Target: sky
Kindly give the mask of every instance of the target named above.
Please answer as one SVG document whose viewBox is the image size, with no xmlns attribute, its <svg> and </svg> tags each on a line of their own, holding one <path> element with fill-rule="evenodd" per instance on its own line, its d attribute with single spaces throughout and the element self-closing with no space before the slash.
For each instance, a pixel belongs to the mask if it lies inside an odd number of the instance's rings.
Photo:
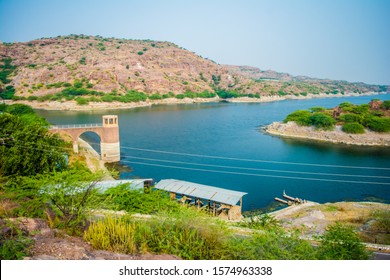
<svg viewBox="0 0 390 280">
<path fill-rule="evenodd" d="M 80 34 L 131 39 L 148 39 L 172 42 L 197 54 L 221 64 L 245 65 L 297 75 L 376 84 L 390 85 L 390 0 L 205 0 L 33 0 L 0 0 L 0 42 L 24 42 L 44 37 L 55 37 L 59 35 Z"/>
</svg>

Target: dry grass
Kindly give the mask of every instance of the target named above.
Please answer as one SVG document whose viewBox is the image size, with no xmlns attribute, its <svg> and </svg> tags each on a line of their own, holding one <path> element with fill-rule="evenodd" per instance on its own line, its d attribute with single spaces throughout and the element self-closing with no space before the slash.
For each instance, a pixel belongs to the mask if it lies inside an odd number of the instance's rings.
<svg viewBox="0 0 390 280">
<path fill-rule="evenodd" d="M 292 207 L 291 210 L 286 209 L 284 212 L 278 213 L 274 216 L 283 222 L 283 226 L 287 228 L 293 228 L 298 229 L 304 234 L 310 235 L 317 234 L 322 234 L 329 224 L 330 225 L 334 224 L 337 222 L 344 224 L 350 225 L 358 231 L 361 238 L 364 242 L 386 244 L 390 244 L 390 234 L 379 230 L 374 226 L 375 224 L 376 218 L 374 214 L 377 211 L 390 211 L 390 205 L 388 204 L 369 202 L 340 202 L 336 203 L 330 203 L 315 205 L 300 205 L 296 208 Z"/>
</svg>

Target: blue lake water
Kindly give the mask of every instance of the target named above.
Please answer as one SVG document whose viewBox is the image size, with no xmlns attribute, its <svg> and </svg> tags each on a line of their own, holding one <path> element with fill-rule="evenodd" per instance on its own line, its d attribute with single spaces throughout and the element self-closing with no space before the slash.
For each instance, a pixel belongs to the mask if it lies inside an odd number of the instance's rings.
<svg viewBox="0 0 390 280">
<path fill-rule="evenodd" d="M 101 122 L 101 114 L 115 114 L 119 115 L 121 155 L 121 163 L 131 167 L 133 172 L 122 173 L 121 178 L 152 178 L 157 180 L 172 178 L 241 191 L 249 193 L 244 197 L 244 210 L 258 209 L 272 205 L 274 197 L 281 197 L 284 189 L 291 196 L 319 202 L 331 202 L 343 200 L 366 200 L 390 203 L 390 148 L 366 147 L 326 144 L 300 140 L 284 139 L 262 133 L 260 128 L 275 121 L 281 121 L 289 113 L 295 110 L 321 106 L 330 108 L 346 101 L 357 104 L 368 103 L 372 98 L 390 99 L 390 95 L 385 95 L 299 100 L 289 100 L 267 103 L 212 103 L 156 106 L 122 110 L 78 112 L 60 111 L 38 111 L 39 114 L 56 124 L 92 123 Z"/>
</svg>

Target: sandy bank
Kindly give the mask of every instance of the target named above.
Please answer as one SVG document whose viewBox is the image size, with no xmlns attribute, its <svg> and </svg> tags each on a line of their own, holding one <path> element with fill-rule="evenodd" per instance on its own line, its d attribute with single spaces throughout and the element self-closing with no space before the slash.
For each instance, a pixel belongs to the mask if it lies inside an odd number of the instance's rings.
<svg viewBox="0 0 390 280">
<path fill-rule="evenodd" d="M 293 95 L 279 96 L 263 96 L 260 98 L 255 98 L 243 97 L 226 99 L 222 99 L 217 96 L 213 98 L 194 98 L 196 99 L 187 98 L 181 99 L 171 98 L 159 100 L 151 100 L 134 103 L 110 102 L 89 102 L 89 104 L 83 105 L 78 105 L 76 101 L 47 101 L 43 102 L 22 100 L 17 101 L 5 100 L 6 104 L 14 104 L 16 103 L 28 105 L 35 109 L 54 110 L 80 111 L 93 110 L 125 109 L 141 107 L 146 107 L 154 105 L 168 105 L 181 104 L 204 103 L 218 102 L 241 103 L 257 103 L 272 102 L 286 100 L 299 100 L 317 98 L 328 98 L 352 96 L 359 96 L 383 94 L 382 93 L 368 92 L 370 93 L 359 94 L 355 93 L 337 94 L 322 94 L 303 96 L 301 95 L 297 96 Z"/>
<path fill-rule="evenodd" d="M 279 122 L 274 122 L 268 126 L 264 129 L 268 134 L 275 135 L 285 137 L 319 141 L 340 144 L 354 145 L 365 146 L 390 146 L 390 133 L 381 133 L 373 132 L 368 130 L 363 134 L 350 134 L 346 133 L 341 130 L 341 126 L 337 126 L 333 131 L 329 131 L 317 130 L 313 127 L 299 126 L 294 122 L 283 123 Z"/>
</svg>

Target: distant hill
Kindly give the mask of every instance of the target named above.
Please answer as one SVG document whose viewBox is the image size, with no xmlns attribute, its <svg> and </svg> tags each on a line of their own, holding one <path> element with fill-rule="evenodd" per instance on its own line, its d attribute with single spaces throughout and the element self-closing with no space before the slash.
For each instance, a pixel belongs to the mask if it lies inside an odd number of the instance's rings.
<svg viewBox="0 0 390 280">
<path fill-rule="evenodd" d="M 94 95 L 101 96 L 109 93 L 113 96 L 120 96 L 130 92 L 140 92 L 146 96 L 156 98 L 165 98 L 187 93 L 188 97 L 195 96 L 189 93 L 217 93 L 222 97 L 234 97 L 242 95 L 253 97 L 276 95 L 303 95 L 325 93 L 329 94 L 354 92 L 359 93 L 388 91 L 390 87 L 340 81 L 321 80 L 302 77 L 294 77 L 288 74 L 260 70 L 253 67 L 220 65 L 169 42 L 107 38 L 97 36 L 71 35 L 52 38 L 44 38 L 22 43 L 4 43 L 0 45 L 0 92 L 3 98 L 24 99 L 34 100 L 38 98 L 57 94 L 57 99 L 72 96 Z"/>
</svg>

